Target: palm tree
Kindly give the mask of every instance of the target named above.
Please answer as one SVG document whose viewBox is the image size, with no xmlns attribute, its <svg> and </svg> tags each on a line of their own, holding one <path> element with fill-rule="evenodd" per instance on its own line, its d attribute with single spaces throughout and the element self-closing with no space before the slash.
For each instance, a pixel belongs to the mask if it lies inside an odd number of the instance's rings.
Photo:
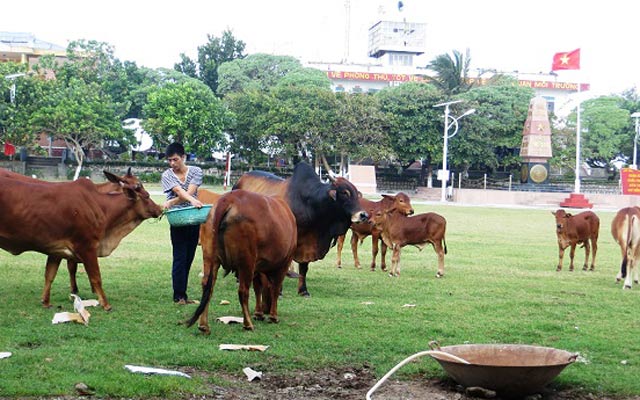
<svg viewBox="0 0 640 400">
<path fill-rule="evenodd" d="M 446 54 L 439 55 L 428 64 L 427 68 L 433 71 L 436 75 L 431 78 L 431 82 L 442 91 L 445 95 L 454 95 L 468 91 L 474 84 L 468 79 L 469 69 L 471 59 L 468 48 L 464 56 L 460 51 L 452 50 L 453 56 Z"/>
</svg>

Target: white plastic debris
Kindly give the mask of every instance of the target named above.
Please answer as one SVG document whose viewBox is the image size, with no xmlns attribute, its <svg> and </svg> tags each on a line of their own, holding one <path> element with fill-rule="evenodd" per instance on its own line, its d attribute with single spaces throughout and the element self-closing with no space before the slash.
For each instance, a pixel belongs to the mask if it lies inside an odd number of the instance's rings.
<svg viewBox="0 0 640 400">
<path fill-rule="evenodd" d="M 229 305 L 230 303 L 230 301 L 226 300 L 221 300 L 219 304 L 222 305 Z"/>
<path fill-rule="evenodd" d="M 91 314 L 84 307 L 89 307 L 98 306 L 99 302 L 95 299 L 87 300 L 83 300 L 78 296 L 74 294 L 71 294 L 70 297 L 73 301 L 75 313 L 67 312 L 60 312 L 55 314 L 52 320 L 52 324 L 56 324 L 70 322 L 75 322 L 83 324 L 88 326 L 89 319 Z"/>
<path fill-rule="evenodd" d="M 260 351 L 266 351 L 269 347 L 270 346 L 260 345 L 247 345 L 227 344 L 220 344 L 219 346 L 219 350 L 226 350 L 233 351 L 237 350 Z"/>
<path fill-rule="evenodd" d="M 0 352 L 0 359 L 8 358 L 11 357 L 12 353 L 10 352 Z"/>
<path fill-rule="evenodd" d="M 363 305 L 370 305 L 374 304 L 374 302 L 370 301 L 365 301 L 360 303 Z"/>
<path fill-rule="evenodd" d="M 248 381 L 252 381 L 256 379 L 262 379 L 262 372 L 260 371 L 256 371 L 249 367 L 244 367 L 243 371 L 247 377 Z"/>
<path fill-rule="evenodd" d="M 191 376 L 185 373 L 178 371 L 159 368 L 139 366 L 129 365 L 125 365 L 126 369 L 133 373 L 152 374 L 164 375 L 185 377 L 191 379 Z"/>
<path fill-rule="evenodd" d="M 416 304 L 405 304 L 401 307 L 410 308 L 416 307 Z"/>
<path fill-rule="evenodd" d="M 224 316 L 216 319 L 216 320 L 221 322 L 225 324 L 236 323 L 243 323 L 244 321 L 242 317 L 228 316 Z"/>
</svg>

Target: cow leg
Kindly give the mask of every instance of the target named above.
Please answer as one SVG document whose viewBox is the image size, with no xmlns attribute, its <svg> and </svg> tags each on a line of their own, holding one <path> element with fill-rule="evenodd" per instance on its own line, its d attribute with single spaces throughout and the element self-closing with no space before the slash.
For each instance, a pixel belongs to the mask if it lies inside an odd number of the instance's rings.
<svg viewBox="0 0 640 400">
<path fill-rule="evenodd" d="M 563 260 L 564 255 L 566 247 L 562 247 L 562 244 L 558 243 L 559 249 L 559 259 L 556 271 L 558 271 L 558 272 L 562 270 Z"/>
<path fill-rule="evenodd" d="M 248 305 L 249 301 L 249 286 L 253 280 L 254 273 L 253 268 L 243 267 L 238 269 L 238 276 L 239 280 L 238 295 L 239 301 L 241 305 L 243 316 L 243 328 L 246 330 L 254 330 L 254 327 L 252 323 Z"/>
<path fill-rule="evenodd" d="M 101 275 L 98 262 L 97 255 L 95 249 L 91 249 L 83 252 L 80 255 L 84 265 L 92 287 L 94 290 L 100 304 L 105 311 L 110 311 L 112 308 L 107 299 L 102 287 Z"/>
<path fill-rule="evenodd" d="M 371 271 L 375 271 L 376 265 L 376 261 L 377 255 L 379 251 L 379 236 L 374 233 L 373 232 L 371 236 L 372 238 L 372 256 L 371 267 Z"/>
<path fill-rule="evenodd" d="M 76 277 L 77 274 L 78 264 L 76 261 L 71 260 L 67 260 L 67 266 L 69 274 L 70 282 L 70 292 L 73 294 L 78 294 L 79 290 L 78 289 Z"/>
<path fill-rule="evenodd" d="M 351 241 L 350 240 L 352 252 L 356 269 L 361 269 L 361 267 L 358 255 L 358 238 L 355 232 L 352 232 Z"/>
<path fill-rule="evenodd" d="M 212 262 L 206 259 L 203 265 L 203 275 L 201 283 L 203 293 L 202 298 L 205 299 L 205 291 L 209 290 L 208 297 L 203 311 L 199 318 L 198 329 L 205 334 L 210 334 L 210 329 L 208 321 L 208 310 L 210 302 L 213 297 L 213 293 L 216 282 L 220 264 L 217 260 Z M 211 279 L 211 286 L 207 289 L 207 283 L 209 278 L 209 274 L 212 274 Z M 203 243 L 203 249 L 204 247 L 204 241 Z"/>
<path fill-rule="evenodd" d="M 272 283 L 271 281 L 270 293 L 271 299 L 269 313 L 269 322 L 274 323 L 278 323 L 279 321 L 277 310 L 278 294 L 281 290 L 282 286 L 286 273 L 286 268 L 284 267 L 278 269 L 274 274 Z"/>
<path fill-rule="evenodd" d="M 344 243 L 345 237 L 345 235 L 339 235 L 337 239 L 337 268 L 341 268 L 342 267 L 341 262 L 341 255 Z"/>
<path fill-rule="evenodd" d="M 385 241 L 380 240 L 381 258 L 381 269 L 382 271 L 386 271 L 386 261 L 387 245 L 383 242 Z"/>
<path fill-rule="evenodd" d="M 391 272 L 388 274 L 393 277 L 399 277 L 400 275 L 399 260 L 400 262 L 400 251 L 401 247 L 397 245 L 394 245 L 392 249 L 392 257 L 391 262 L 392 260 Z"/>
<path fill-rule="evenodd" d="M 438 241 L 434 242 L 434 249 L 436 252 L 438 259 L 438 270 L 436 274 L 436 278 L 439 278 L 444 276 L 444 258 L 445 254 L 443 246 L 441 241 Z"/>
<path fill-rule="evenodd" d="M 634 273 L 635 265 L 636 264 L 635 259 L 630 258 L 628 261 L 628 265 L 627 274 L 624 282 L 623 289 L 631 289 L 632 287 L 632 274 Z"/>
<path fill-rule="evenodd" d="M 585 260 L 583 266 L 583 271 L 587 271 L 588 269 L 588 264 L 590 253 L 590 249 L 589 240 L 585 240 L 584 244 L 585 252 Z"/>
<path fill-rule="evenodd" d="M 268 310 L 271 299 L 268 298 L 269 283 L 266 274 L 262 273 L 254 273 L 253 284 L 255 298 L 254 319 L 260 321 L 264 320 L 264 315 Z"/>
<path fill-rule="evenodd" d="M 594 271 L 595 269 L 595 263 L 597 251 L 597 238 L 592 238 L 591 242 L 592 244 L 592 255 L 591 262 L 590 271 Z"/>
<path fill-rule="evenodd" d="M 571 246 L 570 255 L 570 271 L 574 271 L 574 259 L 576 247 L 576 244 L 572 244 Z"/>
<path fill-rule="evenodd" d="M 299 271 L 298 290 L 298 294 L 301 296 L 306 297 L 310 297 L 310 294 L 307 289 L 306 284 L 306 276 L 308 271 L 308 267 L 309 263 L 307 262 L 301 262 L 303 263 L 299 263 Z"/>
<path fill-rule="evenodd" d="M 61 261 L 61 257 L 52 256 L 48 256 L 47 259 L 45 271 L 45 283 L 41 298 L 41 302 L 42 306 L 48 308 L 51 306 L 50 301 L 50 293 L 52 284 L 55 278 Z"/>
</svg>

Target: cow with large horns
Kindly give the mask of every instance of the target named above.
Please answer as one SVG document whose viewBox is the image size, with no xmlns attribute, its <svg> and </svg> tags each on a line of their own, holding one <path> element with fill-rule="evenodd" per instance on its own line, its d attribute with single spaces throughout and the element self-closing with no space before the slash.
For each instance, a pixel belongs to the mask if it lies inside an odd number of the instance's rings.
<svg viewBox="0 0 640 400">
<path fill-rule="evenodd" d="M 329 175 L 330 183 L 323 183 L 310 165 L 304 162 L 300 162 L 296 165 L 292 176 L 286 180 L 268 172 L 260 171 L 252 171 L 243 175 L 233 188 L 247 190 L 262 194 L 276 196 L 284 199 L 291 209 L 296 219 L 297 229 L 297 247 L 293 258 L 299 265 L 298 293 L 303 296 L 309 296 L 306 284 L 306 278 L 309 263 L 324 258 L 328 251 L 336 242 L 337 237 L 346 233 L 352 223 L 362 223 L 368 220 L 368 216 L 361 206 L 358 200 L 358 192 L 355 186 L 345 178 Z"/>
</svg>

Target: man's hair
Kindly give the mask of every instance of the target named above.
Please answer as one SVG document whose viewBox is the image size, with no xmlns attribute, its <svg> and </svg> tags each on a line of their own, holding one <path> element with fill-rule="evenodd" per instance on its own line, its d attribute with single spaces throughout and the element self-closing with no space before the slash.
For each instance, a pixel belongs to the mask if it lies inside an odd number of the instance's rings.
<svg viewBox="0 0 640 400">
<path fill-rule="evenodd" d="M 173 155 L 177 155 L 181 157 L 185 154 L 185 150 L 182 144 L 180 143 L 174 142 L 167 146 L 165 153 L 165 157 L 167 158 L 173 156 Z"/>
</svg>

